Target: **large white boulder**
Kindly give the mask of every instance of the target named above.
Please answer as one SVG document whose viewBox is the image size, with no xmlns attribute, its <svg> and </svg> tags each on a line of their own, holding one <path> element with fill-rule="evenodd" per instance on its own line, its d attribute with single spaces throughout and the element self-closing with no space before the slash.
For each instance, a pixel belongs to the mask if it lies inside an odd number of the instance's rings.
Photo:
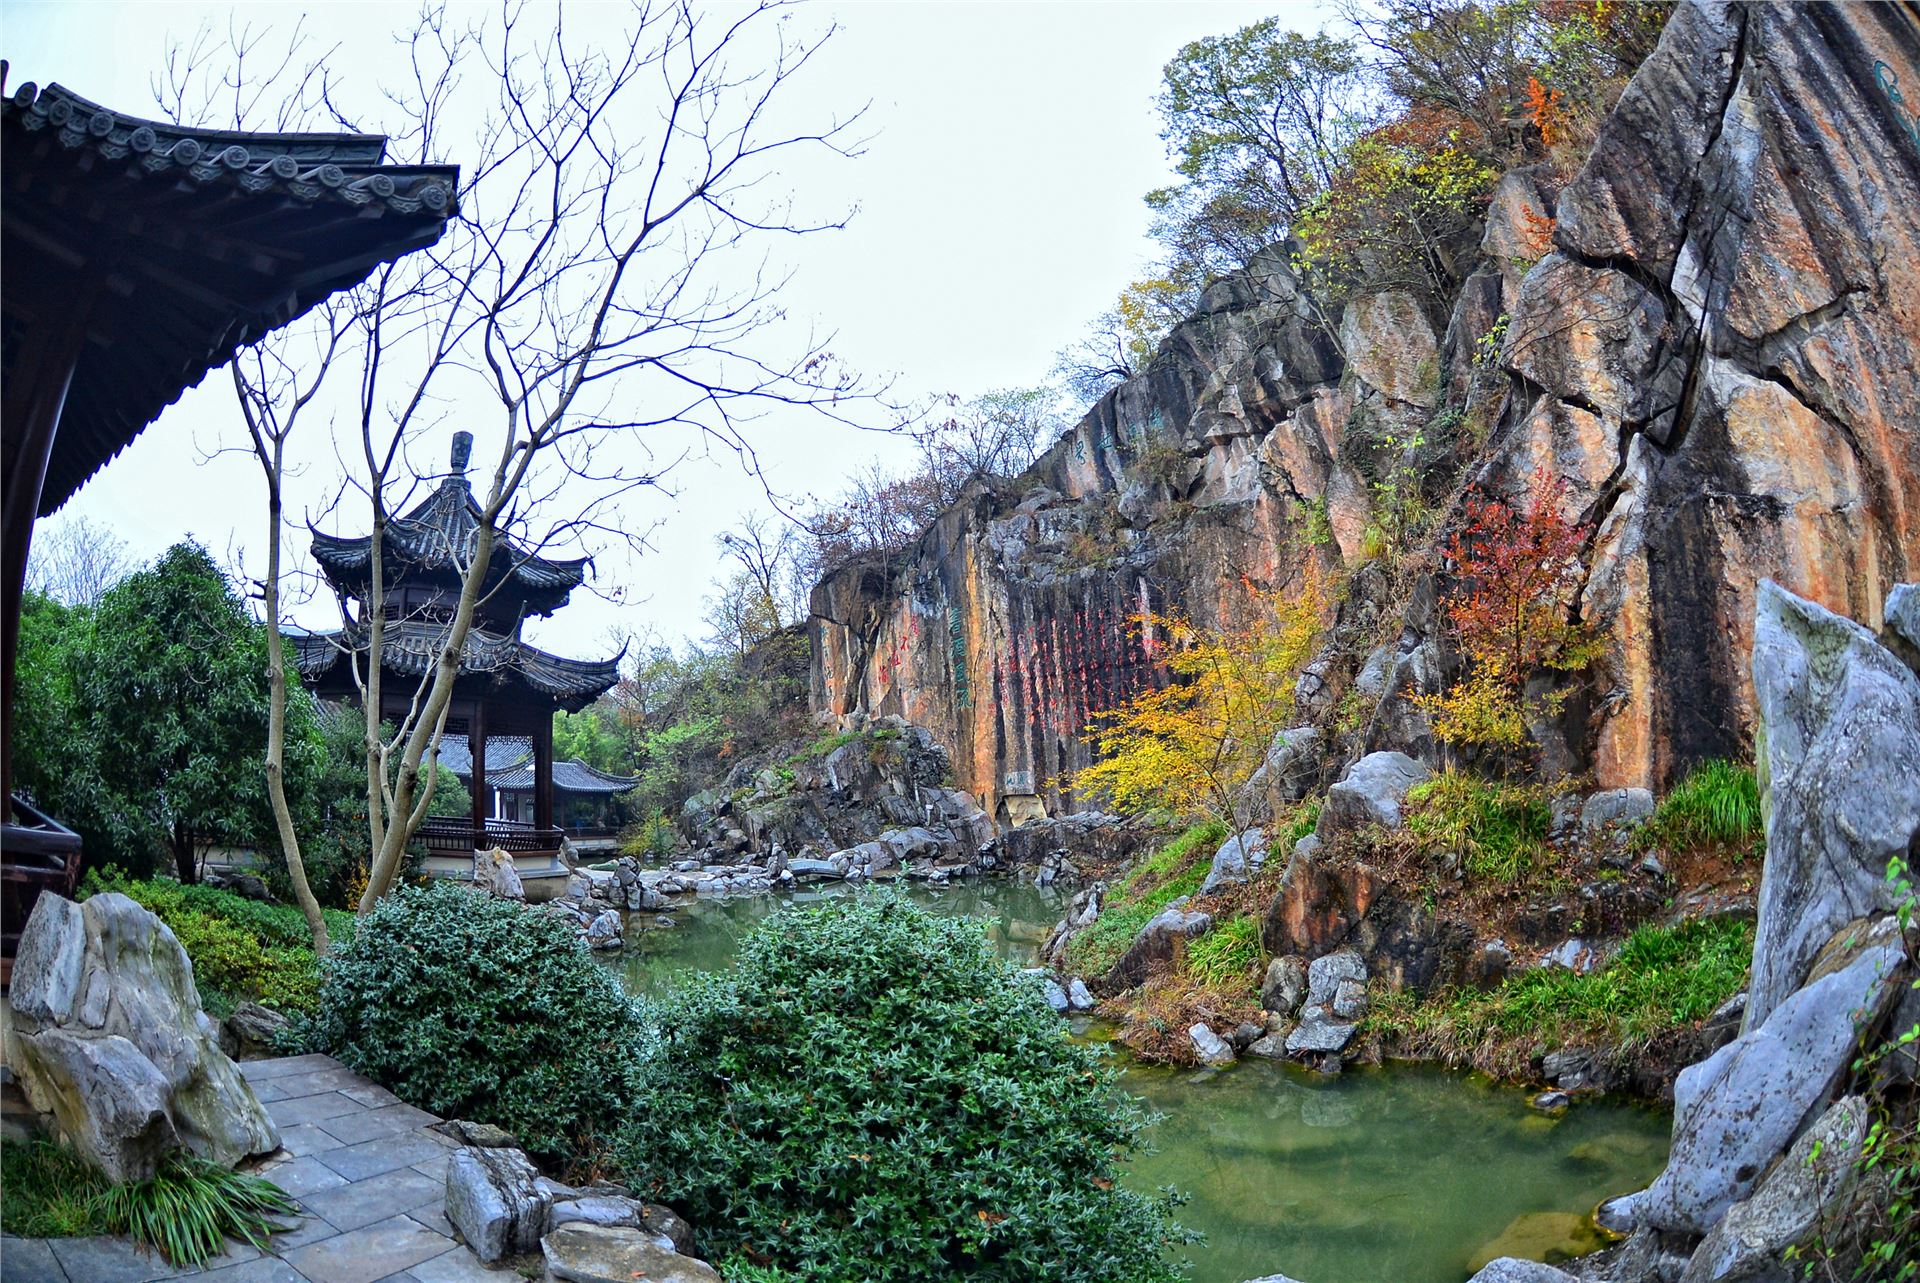
<svg viewBox="0 0 1920 1283">
<path fill-rule="evenodd" d="M 227 1166 L 279 1147 L 278 1131 L 238 1069 L 219 1046 L 217 1027 L 201 1009 L 190 961 L 170 929 L 149 911 L 118 892 L 94 896 L 81 905 L 49 892 L 39 898 L 21 939 L 9 996 L 14 1016 L 9 1052 L 30 1105 L 50 1119 L 59 1136 L 117 1181 L 144 1179 L 168 1151 L 181 1145 Z"/>
<path fill-rule="evenodd" d="M 1266 840 L 1262 829 L 1254 828 L 1243 833 L 1229 836 L 1216 852 L 1207 875 L 1199 891 L 1203 897 L 1229 886 L 1244 884 L 1263 865 L 1267 851 Z"/>
<path fill-rule="evenodd" d="M 1680 1283 L 1726 1283 L 1770 1277 L 1787 1267 L 1781 1258 L 1787 1249 L 1806 1240 L 1823 1217 L 1833 1214 L 1858 1177 L 1858 1165 L 1871 1119 L 1869 1105 L 1863 1097 L 1849 1096 L 1834 1104 L 1796 1141 L 1751 1198 L 1734 1205 L 1698 1246 Z"/>
<path fill-rule="evenodd" d="M 1375 752 L 1362 758 L 1350 768 L 1345 777 L 1328 790 L 1315 832 L 1324 841 L 1342 832 L 1353 831 L 1371 824 L 1394 830 L 1402 823 L 1402 804 L 1409 789 L 1430 777 L 1430 770 L 1418 761 L 1400 752 Z"/>
<path fill-rule="evenodd" d="M 1895 893 L 1884 877 L 1890 856 L 1906 853 L 1920 831 L 1920 679 L 1863 627 L 1766 581 L 1758 590 L 1753 655 L 1754 693 L 1759 720 L 1758 757 L 1767 821 L 1768 850 L 1762 879 L 1746 1028 L 1757 1027 L 1801 984 L 1816 950 L 1847 922 L 1894 908 Z"/>
<path fill-rule="evenodd" d="M 1751 1195 L 1778 1155 L 1790 1145 L 1828 1098 L 1854 1058 L 1858 1023 L 1873 1023 L 1891 1003 L 1904 955 L 1898 939 L 1881 936 L 1845 965 L 1822 975 L 1783 1001 L 1759 1028 L 1750 1030 L 1703 1061 L 1682 1071 L 1676 1080 L 1673 1142 L 1667 1167 L 1647 1190 L 1625 1201 L 1632 1220 L 1664 1231 L 1700 1234 L 1710 1231 L 1733 1204 Z"/>
</svg>

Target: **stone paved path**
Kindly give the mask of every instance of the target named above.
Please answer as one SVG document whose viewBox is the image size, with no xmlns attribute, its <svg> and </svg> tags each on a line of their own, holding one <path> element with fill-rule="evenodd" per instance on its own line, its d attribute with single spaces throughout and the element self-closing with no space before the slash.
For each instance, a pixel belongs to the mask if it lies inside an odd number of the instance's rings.
<svg viewBox="0 0 1920 1283">
<path fill-rule="evenodd" d="M 240 1067 L 280 1129 L 284 1152 L 257 1169 L 299 1201 L 306 1213 L 288 1232 L 274 1235 L 266 1252 L 232 1243 L 226 1255 L 184 1275 L 156 1255 L 142 1255 L 126 1240 L 110 1238 L 33 1240 L 0 1238 L 0 1283 L 142 1283 L 182 1277 L 215 1283 L 518 1283 L 520 1276 L 509 1270 L 488 1270 L 456 1239 L 443 1214 L 445 1167 L 456 1142 L 432 1128 L 441 1120 L 408 1104 L 328 1056 L 310 1056 L 242 1062 Z"/>
</svg>

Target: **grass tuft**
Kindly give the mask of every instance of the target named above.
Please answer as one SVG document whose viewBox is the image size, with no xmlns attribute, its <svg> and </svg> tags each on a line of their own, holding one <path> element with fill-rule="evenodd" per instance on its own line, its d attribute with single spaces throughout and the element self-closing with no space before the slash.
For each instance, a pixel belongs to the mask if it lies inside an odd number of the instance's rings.
<svg viewBox="0 0 1920 1283">
<path fill-rule="evenodd" d="M 1644 926 L 1631 935 L 1617 956 L 1603 968 L 1583 975 L 1556 968 L 1537 968 L 1520 974 L 1493 991 L 1455 990 L 1422 998 L 1403 992 L 1376 995 L 1368 1020 L 1370 1028 L 1398 1039 L 1401 1051 L 1467 1062 L 1498 1044 L 1557 1045 L 1575 1041 L 1618 1042 L 1642 1039 L 1705 1018 L 1740 989 L 1746 980 L 1753 944 L 1753 924 L 1726 919 L 1694 919 L 1673 927 Z"/>
<path fill-rule="evenodd" d="M 277 1227 L 275 1218 L 298 1213 L 292 1198 L 270 1182 L 183 1152 L 170 1155 L 151 1179 L 115 1186 L 105 1175 L 72 1152 L 44 1140 L 3 1147 L 4 1197 L 0 1197 L 0 1220 L 8 1234 L 26 1237 L 85 1237 L 123 1233 L 142 1246 L 159 1250 L 175 1267 L 196 1268 L 223 1251 L 229 1235 L 260 1248 Z"/>
<path fill-rule="evenodd" d="M 1185 952 L 1188 976 L 1205 988 L 1223 993 L 1250 992 L 1254 986 L 1262 957 L 1259 920 L 1250 915 L 1242 915 L 1187 943 Z"/>
<path fill-rule="evenodd" d="M 1484 780 L 1462 771 L 1450 769 L 1408 791 L 1407 828 L 1425 851 L 1457 850 L 1470 876 L 1512 883 L 1531 871 L 1546 853 L 1545 841 L 1551 825 L 1551 808 L 1540 788 Z"/>
<path fill-rule="evenodd" d="M 177 1153 L 164 1160 L 154 1178 L 111 1187 L 98 1198 L 99 1213 L 111 1233 L 127 1234 L 138 1244 L 154 1248 L 175 1265 L 194 1269 L 222 1252 L 229 1235 L 262 1249 L 277 1226 L 274 1218 L 295 1215 L 299 1209 L 284 1191 L 263 1178 L 243 1174 L 196 1156 Z"/>
<path fill-rule="evenodd" d="M 1639 831 L 1636 841 L 1642 848 L 1656 845 L 1685 850 L 1719 847 L 1729 850 L 1736 861 L 1756 852 L 1765 838 L 1758 784 L 1752 768 L 1724 759 L 1712 759 L 1697 766 L 1660 802 L 1651 820 Z"/>
</svg>

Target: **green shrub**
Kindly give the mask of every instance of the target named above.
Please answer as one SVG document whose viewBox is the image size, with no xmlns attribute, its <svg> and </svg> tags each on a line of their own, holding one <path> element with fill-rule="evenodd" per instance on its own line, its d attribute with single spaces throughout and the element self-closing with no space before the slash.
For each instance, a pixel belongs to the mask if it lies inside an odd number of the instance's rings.
<svg viewBox="0 0 1920 1283">
<path fill-rule="evenodd" d="M 334 950 L 324 964 L 319 1009 L 308 1039 L 415 1105 L 436 1113 L 494 1123 L 515 1133 L 526 1149 L 544 1157 L 592 1161 L 618 1113 L 628 1106 L 637 1027 L 632 1006 L 608 971 L 594 964 L 576 927 L 555 914 L 486 896 L 469 888 L 443 883 L 401 889 L 378 902 L 349 945 Z"/>
<path fill-rule="evenodd" d="M 624 835 L 621 847 L 622 854 L 643 860 L 662 860 L 674 851 L 677 840 L 677 831 L 671 819 L 664 810 L 656 810 L 647 816 Z"/>
<path fill-rule="evenodd" d="M 236 1003 L 246 998 L 291 1014 L 312 1012 L 318 999 L 320 976 L 305 918 L 295 907 L 262 903 L 222 889 L 156 880 L 131 880 L 114 868 L 104 872 L 90 871 L 81 886 L 82 898 L 105 891 L 119 891 L 156 914 L 175 934 L 193 965 L 196 986 L 204 1006 L 215 1016 L 228 1015 Z M 336 944 L 352 938 L 354 915 L 325 909 L 331 938 Z"/>
<path fill-rule="evenodd" d="M 1120 1187 L 1121 1166 L 1147 1121 L 1098 1050 L 1072 1042 L 1031 983 L 997 957 L 977 924 L 935 917 L 894 895 L 872 895 L 777 914 L 747 935 L 735 972 L 698 977 L 648 1009 L 651 1039 L 633 1117 L 615 1152 L 635 1190 L 679 1207 L 699 1229 L 701 1250 L 735 1280 L 859 1279 L 871 1283 L 928 1283 L 957 1279 L 1148 1283 L 1180 1277 L 1164 1249 L 1188 1237 L 1171 1222 L 1172 1195 L 1145 1196 Z"/>
<path fill-rule="evenodd" d="M 1660 802 L 1650 822 L 1642 828 L 1636 840 L 1643 847 L 1655 845 L 1684 849 L 1718 846 L 1729 849 L 1737 860 L 1756 850 L 1764 839 L 1760 797 L 1755 773 L 1746 766 L 1723 759 L 1712 759 L 1697 766 Z"/>
<path fill-rule="evenodd" d="M 1408 791 L 1406 826 L 1425 851 L 1458 851 L 1470 876 L 1510 882 L 1526 874 L 1545 852 L 1545 840 L 1551 824 L 1551 808 L 1539 788 L 1484 780 L 1465 772 L 1450 769 Z"/>
<path fill-rule="evenodd" d="M 1189 942 L 1186 947 L 1186 963 L 1189 977 L 1209 988 L 1219 990 L 1244 987 L 1258 968 L 1262 958 L 1259 921 L 1250 915 L 1241 915 Z"/>
</svg>

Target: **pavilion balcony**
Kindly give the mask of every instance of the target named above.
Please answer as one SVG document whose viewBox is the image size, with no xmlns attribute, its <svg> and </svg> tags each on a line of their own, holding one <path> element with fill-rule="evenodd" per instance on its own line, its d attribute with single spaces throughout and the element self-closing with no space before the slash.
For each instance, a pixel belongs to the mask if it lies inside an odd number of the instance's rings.
<svg viewBox="0 0 1920 1283">
<path fill-rule="evenodd" d="M 475 852 L 500 848 L 510 854 L 529 902 L 540 902 L 563 895 L 572 872 L 561 858 L 562 841 L 567 835 L 561 830 L 495 819 L 481 823 L 464 818 L 430 817 L 416 832 L 416 839 L 425 846 L 424 871 L 431 877 L 463 882 L 472 878 Z"/>
<path fill-rule="evenodd" d="M 489 818 L 481 827 L 466 818 L 431 817 L 422 824 L 416 835 L 425 845 L 429 855 L 470 857 L 475 850 L 503 849 L 517 856 L 523 854 L 558 856 L 566 832 L 556 828 L 538 828 L 533 825 Z"/>
</svg>

